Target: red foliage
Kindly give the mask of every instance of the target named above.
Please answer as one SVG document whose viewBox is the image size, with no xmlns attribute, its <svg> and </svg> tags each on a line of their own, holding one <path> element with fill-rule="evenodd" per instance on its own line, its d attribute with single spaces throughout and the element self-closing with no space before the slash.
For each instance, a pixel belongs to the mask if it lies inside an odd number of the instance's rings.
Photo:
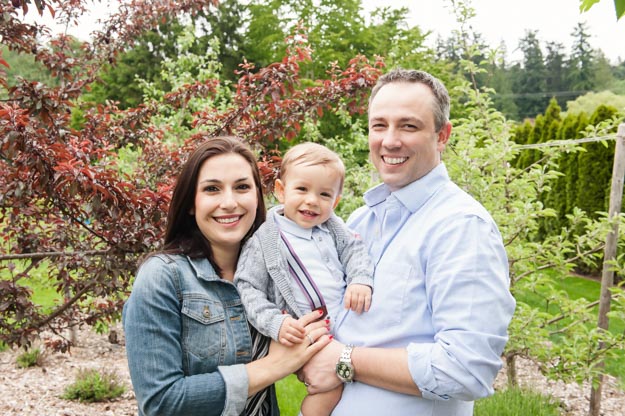
<svg viewBox="0 0 625 416">
<path fill-rule="evenodd" d="M 146 103 L 137 108 L 121 111 L 113 104 L 91 108 L 85 114 L 85 124 L 79 132 L 70 128 L 70 112 L 76 98 L 93 82 L 101 66 L 114 61 L 117 53 L 132 44 L 133 39 L 165 17 L 201 10 L 216 2 L 180 0 L 154 2 L 147 8 L 142 0 L 134 0 L 123 5 L 91 42 L 82 44 L 82 54 L 72 50 L 67 37 L 59 36 L 52 40 L 51 48 L 41 45 L 36 35 L 48 33 L 47 29 L 26 24 L 15 17 L 18 9 L 4 3 L 0 8 L 6 17 L 0 26 L 0 34 L 4 43 L 14 50 L 31 54 L 61 79 L 61 86 L 56 88 L 26 80 L 6 92 L 10 100 L 0 104 L 0 222 L 2 228 L 2 245 L 0 251 L 0 340 L 12 345 L 25 345 L 45 330 L 61 335 L 67 326 L 117 318 L 129 289 L 138 258 L 160 245 L 174 175 L 190 150 L 207 137 L 227 133 L 241 136 L 262 151 L 259 166 L 264 176 L 271 178 L 280 159 L 272 150 L 278 140 L 295 138 L 305 117 L 319 117 L 340 100 L 347 100 L 350 111 L 361 112 L 366 108 L 366 94 L 379 75 L 379 61 L 372 66 L 364 57 L 355 57 L 345 69 L 332 68 L 328 79 L 317 81 L 313 87 L 301 88 L 298 64 L 311 59 L 311 53 L 302 35 L 289 39 L 289 50 L 283 60 L 258 70 L 250 62 L 241 64 L 234 97 L 235 109 L 223 112 L 209 107 L 197 115 L 195 123 L 203 132 L 188 139 L 182 148 L 171 150 L 160 141 L 164 133 L 149 123 L 158 110 L 156 103 Z M 47 277 L 57 290 L 60 300 L 54 311 L 45 310 L 32 302 L 30 286 L 34 269 L 43 261 L 47 261 Z M 208 96 L 215 91 L 215 82 L 188 85 L 167 95 L 166 100 L 171 106 L 182 107 L 193 97 Z M 140 167 L 130 176 L 122 174 L 115 164 L 115 151 L 129 143 L 143 150 Z M 84 10 L 83 0 L 39 2 L 58 18 L 73 19 Z M 49 341 L 53 348 L 66 349 L 71 345 L 62 337 Z M 6 88 L 6 73 L 0 70 L 0 84 Z M 29 266 L 16 268 L 16 259 Z M 0 55 L 0 65 L 7 65 Z M 28 2 L 18 1 L 20 7 Z"/>
</svg>

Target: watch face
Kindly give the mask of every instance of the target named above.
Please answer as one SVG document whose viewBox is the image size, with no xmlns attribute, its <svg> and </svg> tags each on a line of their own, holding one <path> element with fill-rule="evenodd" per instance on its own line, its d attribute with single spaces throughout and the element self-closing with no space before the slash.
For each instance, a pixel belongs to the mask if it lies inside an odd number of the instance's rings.
<svg viewBox="0 0 625 416">
<path fill-rule="evenodd" d="M 352 366 L 348 363 L 343 362 L 339 362 L 336 367 L 336 372 L 339 378 L 344 381 L 351 381 L 353 378 L 353 370 Z"/>
</svg>

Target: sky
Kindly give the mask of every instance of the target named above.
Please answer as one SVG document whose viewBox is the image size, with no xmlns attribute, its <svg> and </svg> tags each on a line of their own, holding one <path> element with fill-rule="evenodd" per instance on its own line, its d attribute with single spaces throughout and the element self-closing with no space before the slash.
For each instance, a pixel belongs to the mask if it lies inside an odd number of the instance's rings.
<svg viewBox="0 0 625 416">
<path fill-rule="evenodd" d="M 518 50 L 518 43 L 528 30 L 536 30 L 544 52 L 547 40 L 564 44 L 567 55 L 573 42 L 571 35 L 578 22 L 586 22 L 590 37 L 591 46 L 602 50 L 613 65 L 625 59 L 625 16 L 617 23 L 613 0 L 601 0 L 587 12 L 579 13 L 579 0 L 469 0 L 477 15 L 471 21 L 471 25 L 476 32 L 480 33 L 489 46 L 496 47 L 503 41 L 508 51 L 508 61 L 519 59 L 523 57 Z M 449 0 L 363 0 L 362 3 L 368 11 L 380 6 L 405 7 L 409 8 L 408 21 L 411 26 L 418 25 L 421 29 L 432 31 L 432 35 L 428 38 L 433 46 L 438 34 L 445 38 L 458 26 L 451 10 Z M 110 1 L 102 0 L 101 4 L 96 2 L 90 7 L 93 11 L 92 15 L 81 20 L 80 28 L 68 31 L 81 39 L 88 39 L 89 33 L 96 27 L 95 20 L 107 16 L 106 5 Z M 42 23 L 50 24 L 50 19 L 43 19 L 38 16 L 34 9 L 28 13 L 27 18 Z M 47 11 L 44 16 L 50 17 Z"/>
<path fill-rule="evenodd" d="M 580 14 L 578 0 L 471 0 L 470 4 L 477 14 L 470 22 L 475 31 L 482 34 L 483 38 L 489 46 L 496 47 L 503 41 L 506 45 L 509 58 L 518 59 L 522 56 L 517 49 L 519 41 L 525 34 L 527 30 L 538 30 L 537 35 L 544 53 L 546 41 L 563 43 L 567 55 L 573 43 L 572 33 L 578 22 L 586 22 L 590 37 L 589 41 L 592 47 L 602 50 L 608 59 L 614 64 L 625 59 L 625 16 L 617 23 L 613 0 L 601 0 L 588 11 Z M 453 29 L 459 28 L 449 6 L 451 2 L 447 0 L 363 0 L 363 4 L 367 4 L 367 8 L 386 6 L 409 8 L 409 22 L 425 30 L 430 30 L 435 33 L 430 37 L 433 43 L 439 33 L 445 39 Z"/>
</svg>

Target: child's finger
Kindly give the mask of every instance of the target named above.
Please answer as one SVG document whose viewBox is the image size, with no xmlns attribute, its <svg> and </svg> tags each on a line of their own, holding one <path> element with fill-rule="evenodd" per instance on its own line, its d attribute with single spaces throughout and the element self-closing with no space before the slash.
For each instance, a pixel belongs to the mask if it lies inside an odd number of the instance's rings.
<svg viewBox="0 0 625 416">
<path fill-rule="evenodd" d="M 371 296 L 366 296 L 365 298 L 364 307 L 364 311 L 367 312 L 369 311 L 371 304 Z"/>
</svg>

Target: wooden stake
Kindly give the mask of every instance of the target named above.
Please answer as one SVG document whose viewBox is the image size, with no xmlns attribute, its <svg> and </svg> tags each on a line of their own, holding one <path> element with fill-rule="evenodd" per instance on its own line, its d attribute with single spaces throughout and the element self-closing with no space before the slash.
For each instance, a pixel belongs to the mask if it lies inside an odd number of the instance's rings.
<svg viewBox="0 0 625 416">
<path fill-rule="evenodd" d="M 614 272 L 608 263 L 616 258 L 619 222 L 616 217 L 620 214 L 622 206 L 623 189 L 625 173 L 625 124 L 621 124 L 618 129 L 614 158 L 609 207 L 608 218 L 614 221 L 612 229 L 606 237 L 602 274 L 600 299 L 599 304 L 598 327 L 606 331 L 609 329 L 609 319 L 607 314 L 610 310 L 611 294 L 610 289 L 614 283 Z M 589 414 L 591 416 L 600 416 L 601 395 L 603 382 L 603 371 L 604 363 L 603 361 L 597 365 L 602 372 L 597 378 L 597 388 L 591 387 L 591 392 Z M 603 349 L 603 343 L 598 347 Z"/>
</svg>

